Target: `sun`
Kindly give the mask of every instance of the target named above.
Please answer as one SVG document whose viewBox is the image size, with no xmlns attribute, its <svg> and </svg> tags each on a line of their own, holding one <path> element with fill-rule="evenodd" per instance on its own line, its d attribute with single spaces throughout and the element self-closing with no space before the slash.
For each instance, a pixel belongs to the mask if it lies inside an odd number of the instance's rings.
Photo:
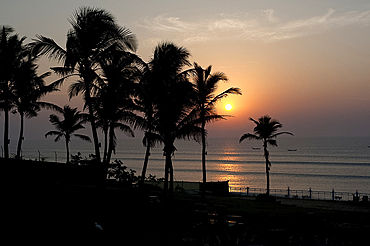
<svg viewBox="0 0 370 246">
<path fill-rule="evenodd" d="M 225 109 L 229 111 L 230 110 L 232 109 L 232 105 L 231 104 L 227 104 L 226 106 L 225 104 Z"/>
</svg>

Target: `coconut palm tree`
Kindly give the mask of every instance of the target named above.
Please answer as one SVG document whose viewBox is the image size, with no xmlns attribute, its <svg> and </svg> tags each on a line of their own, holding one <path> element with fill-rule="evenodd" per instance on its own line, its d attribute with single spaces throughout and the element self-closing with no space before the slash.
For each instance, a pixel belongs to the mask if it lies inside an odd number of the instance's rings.
<svg viewBox="0 0 370 246">
<path fill-rule="evenodd" d="M 53 114 L 50 115 L 49 120 L 54 126 L 56 129 L 56 131 L 50 131 L 45 134 L 45 137 L 52 136 L 57 136 L 53 141 L 58 142 L 63 136 L 65 139 L 66 148 L 67 156 L 67 163 L 69 163 L 69 144 L 72 136 L 79 138 L 85 141 L 91 142 L 90 137 L 80 134 L 75 133 L 77 130 L 84 129 L 83 122 L 86 121 L 88 115 L 84 114 L 77 110 L 77 108 L 71 108 L 68 104 L 62 108 L 59 107 L 58 111 L 63 117 L 62 121 L 57 115 Z"/>
<path fill-rule="evenodd" d="M 154 133 L 154 125 L 156 124 L 155 111 L 156 111 L 155 104 L 155 97 L 157 96 L 156 89 L 152 77 L 152 72 L 148 63 L 143 70 L 139 85 L 137 89 L 137 95 L 135 99 L 136 110 L 141 113 L 142 117 L 137 117 L 141 120 L 136 121 L 135 127 L 145 131 L 144 136 L 142 142 L 144 147 L 146 148 L 143 166 L 142 170 L 140 183 L 143 184 L 146 176 L 146 172 L 149 160 L 150 153 L 151 149 L 161 142 L 161 138 L 158 134 Z"/>
<path fill-rule="evenodd" d="M 25 55 L 25 47 L 23 44 L 25 37 L 20 38 L 17 34 L 11 35 L 14 30 L 10 27 L 3 26 L 1 30 L 0 41 L 0 109 L 4 111 L 4 116 L 5 120 L 4 125 L 4 156 L 6 159 L 9 158 L 9 113 L 14 106 L 14 98 L 13 91 L 14 80 L 13 78 L 15 73 L 14 69 L 19 66 L 20 61 L 22 60 Z"/>
<path fill-rule="evenodd" d="M 16 68 L 14 76 L 13 92 L 14 98 L 14 106 L 15 110 L 13 112 L 18 112 L 20 115 L 20 132 L 18 142 L 16 158 L 21 158 L 21 152 L 22 144 L 24 137 L 24 117 L 29 118 L 36 117 L 41 108 L 54 109 L 55 105 L 51 103 L 45 102 L 40 102 L 39 100 L 48 93 L 52 92 L 57 90 L 54 85 L 55 84 L 45 85 L 44 79 L 50 75 L 50 71 L 38 76 L 37 71 L 38 67 L 35 63 L 36 58 L 28 56 L 20 62 L 19 67 Z"/>
<path fill-rule="evenodd" d="M 294 135 L 290 132 L 277 132 L 281 127 L 282 129 L 282 124 L 278 120 L 274 119 L 267 115 L 261 117 L 257 120 L 250 118 L 256 125 L 253 130 L 254 134 L 248 133 L 245 134 L 240 138 L 239 143 L 246 139 L 251 139 L 262 140 L 266 167 L 267 185 L 267 195 L 270 196 L 270 184 L 269 175 L 271 163 L 269 160 L 269 152 L 267 149 L 267 145 L 277 146 L 276 138 L 280 135 L 285 134 Z"/>
<path fill-rule="evenodd" d="M 123 50 L 136 51 L 137 46 L 137 42 L 136 38 L 129 29 L 120 27 L 116 23 L 115 19 L 110 13 L 103 9 L 87 7 L 80 7 L 73 15 L 69 21 L 73 27 L 67 32 L 66 50 L 59 46 L 53 39 L 38 35 L 31 45 L 34 51 L 43 55 L 47 55 L 51 58 L 64 63 L 62 68 L 53 68 L 53 70 L 62 76 L 61 83 L 66 78 L 75 75 L 81 77 L 76 83 L 71 85 L 69 89 L 69 96 L 74 97 L 81 93 L 85 102 L 85 107 L 88 109 L 94 144 L 96 159 L 100 161 L 99 141 L 96 128 L 97 128 L 95 120 L 93 102 L 92 98 L 95 92 L 94 87 L 98 78 L 97 71 L 99 68 L 99 63 L 105 58 L 105 54 L 111 53 L 114 50 Z"/>
<path fill-rule="evenodd" d="M 154 100 L 156 124 L 154 126 L 153 133 L 156 133 L 158 137 L 164 146 L 163 151 L 165 158 L 165 181 L 164 188 L 165 196 L 172 197 L 173 187 L 173 173 L 172 156 L 176 150 L 174 143 L 176 139 L 193 139 L 199 141 L 200 129 L 196 121 L 190 113 L 194 105 L 194 91 L 192 85 L 187 79 L 187 73 L 183 70 L 185 66 L 190 65 L 188 58 L 190 54 L 185 48 L 176 46 L 172 43 L 166 42 L 158 45 L 155 49 L 153 58 L 149 64 L 151 71 L 151 83 L 156 87 L 155 91 L 156 95 Z"/>
<path fill-rule="evenodd" d="M 217 115 L 215 108 L 215 104 L 225 97 L 229 95 L 234 94 L 241 95 L 241 92 L 239 88 L 232 87 L 216 95 L 217 86 L 220 81 L 224 81 L 227 82 L 228 80 L 227 76 L 221 72 L 216 72 L 211 74 L 211 70 L 212 66 L 208 66 L 205 70 L 195 62 L 194 67 L 192 75 L 193 79 L 194 89 L 196 93 L 196 105 L 195 110 L 198 112 L 201 125 L 201 131 L 202 135 L 201 139 L 202 145 L 202 158 L 203 186 L 203 190 L 202 194 L 205 195 L 206 173 L 206 131 L 205 129 L 206 123 L 224 119 L 226 119 L 227 115 Z"/>
<path fill-rule="evenodd" d="M 103 130 L 105 137 L 105 148 L 103 160 L 108 164 L 110 161 L 111 155 L 116 146 L 114 129 L 119 129 L 131 137 L 134 137 L 134 133 L 128 124 L 132 124 L 135 120 L 136 116 L 132 111 L 134 106 L 133 101 L 134 92 L 139 78 L 140 72 L 137 66 L 136 62 L 142 62 L 137 56 L 131 53 L 118 51 L 111 54 L 110 58 L 101 62 L 101 66 L 103 73 L 103 78 L 98 88 L 96 113 L 99 119 L 99 123 Z"/>
</svg>

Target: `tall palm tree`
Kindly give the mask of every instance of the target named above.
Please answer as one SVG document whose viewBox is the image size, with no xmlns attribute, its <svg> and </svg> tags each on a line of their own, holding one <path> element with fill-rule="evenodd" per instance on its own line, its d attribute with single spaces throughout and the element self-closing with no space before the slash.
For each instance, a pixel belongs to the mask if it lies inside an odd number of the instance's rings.
<svg viewBox="0 0 370 246">
<path fill-rule="evenodd" d="M 56 89 L 55 84 L 45 85 L 44 79 L 50 75 L 50 72 L 47 72 L 39 76 L 37 73 L 38 66 L 35 64 L 36 58 L 28 56 L 21 61 L 19 67 L 16 68 L 16 72 L 14 76 L 14 83 L 13 87 L 14 99 L 14 105 L 15 109 L 13 112 L 17 111 L 20 115 L 20 132 L 18 142 L 16 158 L 21 158 L 21 154 L 22 144 L 24 137 L 24 117 L 29 118 L 36 117 L 41 108 L 54 109 L 55 105 L 51 103 L 38 101 L 48 93 L 58 90 Z"/>
<path fill-rule="evenodd" d="M 135 127 L 139 128 L 145 132 L 142 142 L 146 148 L 143 166 L 142 170 L 140 183 L 143 184 L 146 176 L 146 172 L 149 160 L 150 152 L 152 148 L 156 146 L 156 144 L 161 143 L 161 139 L 159 135 L 154 132 L 154 127 L 156 123 L 155 112 L 155 97 L 157 96 L 156 89 L 157 89 L 153 81 L 151 67 L 146 63 L 143 69 L 142 74 L 139 85 L 136 91 L 136 96 L 135 100 L 136 110 L 141 113 L 142 117 L 138 116 L 139 120 L 136 121 Z"/>
<path fill-rule="evenodd" d="M 115 19 L 110 13 L 103 9 L 87 7 L 80 7 L 73 15 L 69 21 L 72 27 L 67 33 L 66 50 L 59 46 L 53 39 L 42 36 L 37 36 L 37 39 L 31 44 L 33 48 L 34 52 L 50 56 L 48 57 L 63 62 L 63 68 L 53 68 L 53 70 L 63 76 L 61 82 L 66 78 L 73 75 L 79 76 L 80 80 L 69 87 L 69 96 L 72 97 L 82 93 L 86 108 L 88 109 L 94 144 L 96 159 L 100 161 L 100 156 L 99 143 L 94 114 L 93 97 L 95 92 L 94 86 L 98 78 L 97 71 L 101 60 L 105 59 L 105 54 L 109 54 L 114 50 L 123 50 L 136 51 L 137 46 L 137 42 L 136 38 L 129 29 L 121 27 L 117 25 Z"/>
<path fill-rule="evenodd" d="M 102 69 L 103 75 L 101 82 L 98 89 L 97 100 L 98 104 L 97 111 L 100 115 L 100 121 L 102 124 L 106 139 L 104 159 L 107 164 L 110 162 L 111 155 L 116 146 L 114 129 L 119 129 L 131 137 L 134 137 L 134 133 L 130 127 L 135 122 L 136 116 L 132 111 L 134 106 L 133 97 L 141 74 L 138 67 L 143 61 L 135 55 L 135 54 L 123 51 L 115 51 L 107 57 L 107 59 L 102 60 L 100 65 Z M 108 149 L 107 146 L 107 136 L 109 138 Z"/>
<path fill-rule="evenodd" d="M 20 61 L 22 60 L 25 55 L 25 47 L 23 44 L 25 37 L 20 38 L 17 34 L 11 35 L 14 30 L 10 27 L 3 26 L 1 31 L 0 40 L 0 109 L 4 111 L 4 116 L 5 120 L 4 127 L 4 145 L 5 159 L 9 158 L 9 111 L 11 111 L 14 106 L 14 98 L 13 91 L 15 68 L 19 66 Z"/>
<path fill-rule="evenodd" d="M 45 134 L 45 137 L 52 136 L 57 136 L 53 141 L 58 142 L 63 136 L 65 139 L 66 148 L 67 156 L 67 163 L 69 163 L 69 144 L 72 136 L 79 138 L 85 141 L 91 142 L 90 137 L 80 134 L 75 133 L 77 130 L 84 129 L 83 123 L 86 119 L 87 115 L 82 113 L 75 108 L 71 108 L 68 104 L 62 108 L 59 107 L 58 112 L 62 114 L 63 118 L 62 121 L 56 114 L 50 114 L 49 121 L 53 124 L 57 131 L 50 131 Z"/>
<path fill-rule="evenodd" d="M 238 88 L 232 87 L 216 95 L 217 86 L 220 81 L 228 81 L 227 77 L 224 73 L 220 72 L 211 73 L 212 66 L 208 66 L 206 69 L 204 69 L 196 63 L 194 63 L 193 78 L 194 89 L 196 93 L 196 106 L 195 110 L 199 113 L 199 117 L 201 125 L 201 130 L 202 154 L 202 158 L 203 186 L 203 190 L 202 194 L 205 195 L 206 173 L 206 131 L 205 129 L 206 123 L 224 119 L 228 116 L 226 115 L 217 115 L 215 108 L 215 104 L 225 97 L 229 95 L 234 94 L 241 95 L 241 90 Z"/>
<path fill-rule="evenodd" d="M 264 154 L 266 166 L 267 186 L 267 195 L 270 196 L 270 184 L 269 175 L 271 163 L 269 160 L 269 153 L 267 149 L 268 144 L 273 146 L 277 146 L 276 138 L 280 135 L 285 134 L 294 135 L 290 132 L 277 132 L 278 128 L 282 128 L 282 124 L 278 120 L 274 119 L 267 115 L 261 117 L 257 120 L 250 118 L 256 125 L 253 130 L 254 134 L 248 133 L 245 134 L 240 138 L 239 143 L 246 139 L 251 139 L 262 140 L 263 144 Z"/>
<path fill-rule="evenodd" d="M 164 188 L 165 196 L 172 197 L 173 187 L 173 173 L 172 156 L 176 150 L 174 143 L 176 139 L 193 139 L 199 141 L 200 130 L 195 120 L 190 113 L 194 105 L 194 91 L 192 85 L 187 79 L 187 72 L 183 72 L 184 66 L 190 65 L 188 58 L 190 54 L 185 48 L 176 46 L 172 43 L 167 42 L 158 45 L 155 49 L 153 58 L 150 62 L 150 66 L 152 71 L 152 82 L 156 88 L 155 92 L 156 94 L 154 103 L 155 107 L 155 113 L 156 123 L 154 126 L 153 133 L 156 133 L 164 146 L 163 151 L 165 158 L 165 181 Z"/>
</svg>

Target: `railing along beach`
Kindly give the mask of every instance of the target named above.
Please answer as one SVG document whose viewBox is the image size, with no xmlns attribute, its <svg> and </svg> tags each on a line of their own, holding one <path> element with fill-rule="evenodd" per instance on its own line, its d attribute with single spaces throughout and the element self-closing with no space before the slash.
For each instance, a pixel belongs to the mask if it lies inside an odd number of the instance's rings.
<svg viewBox="0 0 370 246">
<path fill-rule="evenodd" d="M 307 190 L 294 190 L 289 187 L 286 189 L 270 189 L 270 195 L 278 197 L 292 198 L 301 199 L 327 200 L 340 201 L 361 201 L 368 202 L 369 193 L 360 193 L 356 190 L 354 193 L 348 192 L 338 192 L 333 189 L 332 191 L 315 191 L 310 188 Z M 256 196 L 260 194 L 265 194 L 267 189 L 263 188 L 254 188 L 248 187 L 244 188 L 238 187 L 229 187 L 229 193 L 236 194 L 242 196 Z"/>
</svg>

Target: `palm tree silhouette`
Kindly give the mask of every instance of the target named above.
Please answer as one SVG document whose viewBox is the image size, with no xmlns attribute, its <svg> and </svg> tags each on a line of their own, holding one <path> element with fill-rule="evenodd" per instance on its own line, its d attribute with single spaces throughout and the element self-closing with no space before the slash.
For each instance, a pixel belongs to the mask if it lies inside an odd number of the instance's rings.
<svg viewBox="0 0 370 246">
<path fill-rule="evenodd" d="M 57 115 L 53 114 L 50 115 L 49 120 L 54 126 L 56 129 L 56 131 L 50 131 L 45 134 L 45 137 L 52 136 L 57 136 L 53 141 L 58 142 L 63 136 L 65 139 L 66 148 L 67 156 L 67 163 L 69 163 L 69 144 L 72 136 L 79 138 L 85 141 L 91 142 L 90 137 L 80 134 L 75 133 L 77 130 L 84 129 L 83 122 L 86 121 L 88 115 L 82 113 L 75 108 L 72 108 L 68 105 L 66 105 L 62 108 L 58 107 L 58 111 L 63 117 L 62 121 Z"/>
<path fill-rule="evenodd" d="M 55 105 L 51 103 L 45 102 L 40 102 L 39 100 L 48 93 L 52 92 L 57 90 L 54 84 L 47 85 L 46 87 L 44 79 L 50 75 L 50 71 L 38 76 L 37 73 L 38 66 L 35 64 L 36 58 L 28 56 L 22 60 L 17 68 L 13 78 L 14 80 L 13 88 L 14 100 L 14 105 L 15 109 L 12 113 L 18 112 L 20 115 L 20 132 L 18 142 L 16 158 L 21 158 L 21 154 L 22 144 L 24 137 L 24 117 L 29 118 L 36 117 L 41 108 L 54 109 Z"/>
<path fill-rule="evenodd" d="M 205 70 L 195 62 L 194 64 L 193 77 L 194 89 L 196 93 L 196 106 L 195 110 L 199 112 L 199 118 L 201 125 L 201 130 L 202 154 L 202 158 L 203 186 L 203 190 L 202 194 L 205 195 L 206 173 L 206 132 L 205 127 L 207 123 L 219 120 L 225 119 L 228 115 L 218 115 L 215 110 L 215 104 L 223 98 L 231 94 L 241 95 L 241 92 L 239 88 L 232 87 L 216 95 L 217 86 L 220 81 L 228 81 L 227 77 L 224 73 L 220 72 L 211 73 L 212 66 L 208 66 Z"/>
<path fill-rule="evenodd" d="M 98 79 L 97 71 L 99 68 L 99 63 L 105 59 L 106 54 L 110 54 L 112 51 L 121 50 L 126 50 L 135 51 L 137 47 L 137 42 L 136 38 L 129 29 L 121 27 L 116 24 L 115 19 L 110 13 L 103 9 L 87 7 L 80 7 L 73 15 L 69 21 L 73 27 L 67 32 L 66 50 L 59 46 L 53 39 L 39 35 L 37 37 L 31 45 L 34 52 L 43 55 L 47 55 L 51 58 L 64 63 L 63 67 L 51 68 L 57 73 L 62 76 L 61 83 L 67 78 L 74 75 L 80 76 L 80 80 L 73 84 L 69 88 L 69 96 L 74 97 L 82 92 L 85 103 L 85 107 L 88 109 L 94 144 L 96 159 L 101 162 L 99 147 L 99 142 L 94 114 L 93 97 L 95 92 L 94 87 Z"/>
<path fill-rule="evenodd" d="M 195 94 L 192 85 L 187 79 L 188 71 L 183 71 L 184 66 L 190 65 L 188 58 L 190 54 L 185 48 L 177 46 L 169 42 L 159 44 L 155 49 L 153 57 L 149 64 L 151 71 L 151 83 L 156 87 L 155 91 L 156 95 L 154 99 L 154 112 L 155 124 L 152 125 L 153 129 L 152 135 L 157 135 L 151 139 L 157 139 L 164 145 L 163 154 L 165 157 L 165 179 L 164 190 L 165 196 L 172 197 L 173 187 L 173 173 L 172 156 L 176 150 L 174 143 L 176 139 L 190 139 L 199 140 L 200 132 L 200 128 L 195 120 L 190 113 L 194 105 Z"/>
<path fill-rule="evenodd" d="M 146 148 L 143 166 L 141 175 L 140 184 L 143 184 L 146 176 L 146 172 L 149 160 L 150 152 L 152 148 L 156 146 L 156 144 L 161 143 L 161 139 L 159 135 L 153 132 L 154 130 L 154 125 L 156 124 L 155 113 L 156 110 L 155 105 L 155 99 L 158 93 L 156 92 L 157 88 L 154 83 L 154 79 L 150 64 L 142 63 L 140 80 L 137 88 L 136 89 L 136 96 L 134 100 L 135 106 L 135 111 L 139 112 L 136 119 L 134 127 L 144 131 L 144 135 L 142 141 L 143 146 Z"/>
<path fill-rule="evenodd" d="M 6 159 L 9 158 L 9 113 L 14 106 L 14 101 L 13 88 L 14 82 L 13 78 L 15 73 L 15 68 L 19 66 L 20 61 L 25 57 L 26 51 L 25 47 L 23 44 L 25 37 L 20 38 L 17 34 L 11 35 L 14 30 L 10 27 L 3 26 L 1 31 L 0 40 L 0 109 L 4 111 L 4 116 L 5 120 L 4 125 L 4 156 Z"/>
<path fill-rule="evenodd" d="M 271 163 L 269 160 L 269 153 L 267 149 L 267 145 L 277 146 L 277 142 L 275 138 L 280 135 L 285 134 L 294 135 L 289 132 L 277 132 L 278 128 L 282 128 L 282 124 L 278 120 L 274 119 L 267 115 L 261 117 L 257 120 L 250 118 L 256 125 L 253 130 L 254 134 L 248 133 L 245 134 L 240 138 L 239 143 L 246 139 L 251 139 L 262 140 L 263 144 L 264 154 L 266 165 L 267 187 L 267 195 L 270 196 L 270 184 L 269 175 Z"/>
<path fill-rule="evenodd" d="M 142 62 L 137 56 L 131 53 L 121 51 L 115 51 L 109 58 L 102 61 L 101 66 L 103 73 L 102 80 L 98 87 L 96 112 L 99 119 L 98 123 L 102 127 L 105 137 L 105 144 L 103 161 L 107 164 L 110 162 L 112 152 L 116 146 L 115 128 L 125 132 L 129 137 L 134 137 L 134 133 L 128 124 L 132 124 L 135 122 L 136 116 L 132 111 L 134 106 L 133 99 L 138 80 L 141 73 L 137 67 L 137 63 Z"/>
</svg>

